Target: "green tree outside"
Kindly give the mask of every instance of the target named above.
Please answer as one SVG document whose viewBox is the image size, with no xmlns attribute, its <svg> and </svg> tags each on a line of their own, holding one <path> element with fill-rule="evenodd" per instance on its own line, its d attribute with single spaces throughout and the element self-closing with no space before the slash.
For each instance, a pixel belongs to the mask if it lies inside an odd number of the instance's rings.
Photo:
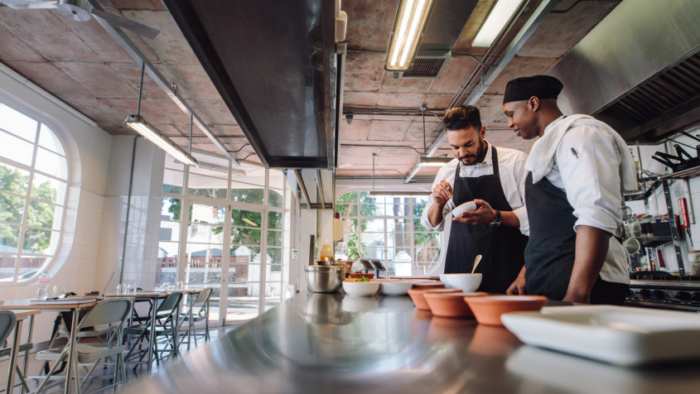
<svg viewBox="0 0 700 394">
<path fill-rule="evenodd" d="M 47 181 L 42 183 L 34 185 L 32 189 L 32 197 L 42 201 L 30 200 L 28 208 L 27 226 L 53 229 L 55 206 L 46 203 L 57 203 L 57 190 Z M 2 164 L 0 164 L 0 191 L 13 193 L 19 195 L 26 196 L 29 182 L 29 173 L 19 169 Z M 21 224 L 26 198 L 0 192 L 0 220 L 11 223 Z M 51 241 L 51 231 L 46 231 L 33 229 L 27 231 L 22 249 L 29 250 L 39 253 L 48 249 Z M 4 239 L 3 244 L 15 246 L 19 244 L 19 232 L 11 226 L 1 226 L 0 236 Z"/>
</svg>

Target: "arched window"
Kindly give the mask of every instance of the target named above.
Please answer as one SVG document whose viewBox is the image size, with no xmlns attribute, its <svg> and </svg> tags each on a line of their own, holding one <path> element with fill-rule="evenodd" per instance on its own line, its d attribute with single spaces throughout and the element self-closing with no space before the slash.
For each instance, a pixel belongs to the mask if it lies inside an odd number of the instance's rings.
<svg viewBox="0 0 700 394">
<path fill-rule="evenodd" d="M 26 281 L 37 276 L 48 267 L 57 254 L 61 239 L 68 180 L 68 163 L 63 146 L 52 130 L 47 125 L 0 102 L 0 283 L 10 283 Z"/>
<path fill-rule="evenodd" d="M 336 248 L 336 258 L 354 258 L 356 254 L 365 259 L 385 261 L 389 275 L 404 276 L 417 276 L 430 274 L 439 266 L 442 241 L 442 233 L 427 230 L 420 223 L 421 216 L 427 202 L 427 197 L 372 197 L 368 191 L 353 191 L 341 195 L 336 201 L 335 209 L 344 221 L 344 239 Z"/>
</svg>

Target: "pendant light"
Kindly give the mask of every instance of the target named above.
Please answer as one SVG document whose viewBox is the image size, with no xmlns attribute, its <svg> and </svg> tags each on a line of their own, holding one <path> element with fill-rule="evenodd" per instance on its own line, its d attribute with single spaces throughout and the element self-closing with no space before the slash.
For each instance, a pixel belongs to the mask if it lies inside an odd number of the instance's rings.
<svg viewBox="0 0 700 394">
<path fill-rule="evenodd" d="M 443 157 L 428 157 L 427 154 L 426 128 L 425 125 L 425 113 L 427 109 L 426 105 L 421 105 L 422 120 L 423 128 L 423 135 L 424 151 L 423 155 L 419 159 L 418 166 L 424 167 L 431 166 L 436 167 L 440 167 L 448 163 L 453 160 L 451 158 Z"/>
<path fill-rule="evenodd" d="M 372 155 L 372 189 L 369 194 L 372 197 L 396 197 L 400 198 L 403 197 L 407 198 L 420 197 L 427 197 L 432 193 L 428 191 L 375 191 L 375 157 L 377 156 L 374 152 Z"/>
<path fill-rule="evenodd" d="M 139 90 L 137 113 L 134 115 L 129 115 L 124 122 L 126 126 L 135 131 L 183 164 L 190 166 L 197 166 L 197 160 L 178 146 L 152 125 L 149 124 L 140 114 L 143 82 L 145 63 L 142 63 L 141 78 Z M 190 137 L 190 145 L 191 143 L 191 135 Z"/>
</svg>

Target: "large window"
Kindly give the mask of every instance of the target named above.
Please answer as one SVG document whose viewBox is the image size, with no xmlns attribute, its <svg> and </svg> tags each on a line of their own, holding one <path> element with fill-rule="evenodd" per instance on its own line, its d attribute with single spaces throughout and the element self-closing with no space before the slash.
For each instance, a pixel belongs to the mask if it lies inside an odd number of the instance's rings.
<svg viewBox="0 0 700 394">
<path fill-rule="evenodd" d="M 0 282 L 8 283 L 26 281 L 34 277 L 47 268 L 58 252 L 61 236 L 68 181 L 68 164 L 63 146 L 53 132 L 48 126 L 0 102 Z"/>
<path fill-rule="evenodd" d="M 195 153 L 197 160 L 205 165 L 199 167 L 185 167 L 166 154 L 163 190 L 159 251 L 159 262 L 155 285 L 182 281 L 192 288 L 213 287 L 211 319 L 220 322 L 252 318 L 280 302 L 288 277 L 290 229 L 289 218 L 291 196 L 281 171 L 246 165 L 234 167 L 228 159 L 214 155 Z"/>
<path fill-rule="evenodd" d="M 420 219 L 428 198 L 414 197 L 371 197 L 367 191 L 358 192 L 354 191 L 345 194 L 337 199 L 335 209 L 344 221 L 344 239 L 336 248 L 338 258 L 353 258 L 357 256 L 367 259 L 379 260 L 386 263 L 390 275 L 407 276 L 425 275 L 431 273 L 439 264 L 442 240 L 442 233 L 429 231 L 420 224 Z"/>
</svg>

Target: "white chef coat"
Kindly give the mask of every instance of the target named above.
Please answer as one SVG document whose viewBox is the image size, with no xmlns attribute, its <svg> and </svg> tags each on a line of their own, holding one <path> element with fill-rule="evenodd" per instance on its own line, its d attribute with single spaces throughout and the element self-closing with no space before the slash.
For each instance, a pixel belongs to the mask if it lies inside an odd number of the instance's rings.
<svg viewBox="0 0 700 394">
<path fill-rule="evenodd" d="M 591 226 L 619 236 L 622 222 L 621 201 L 621 186 L 620 169 L 622 158 L 614 143 L 613 139 L 605 129 L 587 125 L 577 126 L 575 122 L 565 134 L 557 148 L 554 164 L 551 171 L 545 176 L 554 186 L 564 191 L 577 219 L 573 229 L 580 225 Z M 610 282 L 623 283 L 630 283 L 625 250 L 615 237 L 611 237 L 607 256 L 600 273 L 602 279 Z M 545 134 L 564 118 L 563 116 L 548 125 L 545 129 Z"/>
<path fill-rule="evenodd" d="M 498 159 L 500 181 L 506 198 L 513 211 L 519 220 L 521 233 L 529 236 L 529 225 L 525 203 L 525 182 L 527 175 L 525 164 L 527 160 L 527 155 L 520 151 L 496 146 Z M 492 151 L 492 146 L 489 142 L 483 162 L 472 165 L 464 165 L 456 158 L 442 167 L 438 172 L 433 185 L 433 189 L 443 180 L 447 181 L 453 189 L 457 165 L 460 165 L 460 177 L 478 177 L 493 174 Z M 455 207 L 450 199 L 443 209 L 443 221 L 432 227 L 428 217 L 428 213 L 434 202 L 431 194 L 421 218 L 421 223 L 426 229 L 440 231 L 444 230 L 445 220 Z"/>
</svg>

